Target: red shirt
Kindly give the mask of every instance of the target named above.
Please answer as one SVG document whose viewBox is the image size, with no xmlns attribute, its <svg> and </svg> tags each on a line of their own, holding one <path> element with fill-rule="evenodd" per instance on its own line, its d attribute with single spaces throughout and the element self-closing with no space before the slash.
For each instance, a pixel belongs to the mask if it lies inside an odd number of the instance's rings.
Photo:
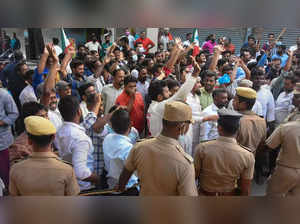
<svg viewBox="0 0 300 224">
<path fill-rule="evenodd" d="M 148 54 L 149 49 L 148 48 L 149 45 L 155 45 L 150 39 L 146 37 L 147 38 L 143 39 L 141 37 L 137 39 L 134 44 L 139 43 L 137 42 L 141 42 L 142 43 L 145 50 L 146 50 L 145 54 Z"/>
<path fill-rule="evenodd" d="M 144 116 L 144 103 L 143 98 L 141 94 L 137 92 L 135 96 L 135 100 L 131 111 L 130 113 L 130 117 L 133 128 L 134 126 L 140 133 L 143 131 L 145 123 Z M 123 106 L 127 106 L 129 103 L 130 97 L 124 90 L 118 97 L 116 100 L 115 104 Z"/>
</svg>

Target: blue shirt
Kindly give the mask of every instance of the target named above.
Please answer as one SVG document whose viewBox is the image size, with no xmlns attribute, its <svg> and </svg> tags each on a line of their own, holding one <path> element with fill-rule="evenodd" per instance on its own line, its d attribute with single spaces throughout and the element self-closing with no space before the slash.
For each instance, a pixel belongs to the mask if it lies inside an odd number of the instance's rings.
<svg viewBox="0 0 300 224">
<path fill-rule="evenodd" d="M 244 70 L 240 67 L 237 68 L 236 79 L 239 80 L 244 79 L 246 76 L 246 74 Z"/>
<path fill-rule="evenodd" d="M 49 72 L 47 68 L 45 68 L 43 72 L 40 74 L 39 75 L 38 70 L 37 67 L 34 71 L 33 82 L 32 86 L 33 86 L 35 90 L 35 92 L 37 87 L 40 83 L 44 82 L 44 75 L 47 74 L 49 73 L 47 72 Z"/>
<path fill-rule="evenodd" d="M 276 53 L 276 55 L 275 53 L 272 57 L 272 60 L 276 58 L 280 58 L 281 60 L 281 67 L 284 67 L 286 64 L 288 59 L 288 55 L 286 54 L 284 54 L 281 56 Z"/>
<path fill-rule="evenodd" d="M 130 139 L 127 136 L 118 134 L 110 134 L 105 137 L 103 144 L 103 150 L 104 156 L 105 168 L 108 173 L 107 175 L 108 179 L 108 184 L 110 188 L 114 188 L 118 182 L 119 178 L 120 175 L 125 165 L 125 163 L 133 146 Z M 126 187 L 129 188 L 138 183 L 138 179 L 136 175 L 132 175 L 130 178 Z"/>
</svg>

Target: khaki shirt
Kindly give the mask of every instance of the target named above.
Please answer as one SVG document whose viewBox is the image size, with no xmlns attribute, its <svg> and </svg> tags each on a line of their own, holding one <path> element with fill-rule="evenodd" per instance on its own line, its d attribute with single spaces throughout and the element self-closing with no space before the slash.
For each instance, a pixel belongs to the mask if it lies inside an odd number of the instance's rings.
<svg viewBox="0 0 300 224">
<path fill-rule="evenodd" d="M 192 157 L 185 153 L 177 140 L 160 135 L 156 138 L 146 140 L 135 145 L 131 151 L 125 165 L 126 169 L 132 172 L 136 170 L 140 181 L 141 189 L 140 195 L 144 196 L 163 195 L 173 196 L 171 195 L 198 196 L 195 180 L 195 172 Z"/>
<path fill-rule="evenodd" d="M 299 112 L 298 108 L 296 108 L 285 118 L 286 119 L 282 122 L 285 123 L 292 121 L 297 121 L 295 120 L 300 119 L 300 110 Z"/>
<path fill-rule="evenodd" d="M 216 140 L 200 144 L 196 147 L 195 162 L 196 177 L 199 181 L 200 188 L 206 191 L 211 192 L 230 192 L 234 190 L 237 186 L 237 180 L 241 178 L 250 180 L 253 178 L 254 168 L 254 164 L 255 160 L 253 154 L 242 147 L 238 145 L 236 139 L 221 136 Z"/>
<path fill-rule="evenodd" d="M 284 166 L 288 166 L 287 167 L 300 169 L 300 141 L 299 143 L 300 135 L 300 119 L 297 119 L 299 120 L 289 122 L 285 124 L 280 125 L 272 134 L 266 141 L 266 143 L 269 147 L 273 149 L 281 145 L 281 149 L 277 159 L 277 164 Z"/>
<path fill-rule="evenodd" d="M 259 145 L 264 143 L 266 139 L 267 134 L 267 130 L 266 121 L 262 118 L 258 116 L 253 112 L 252 111 L 248 111 L 240 112 L 239 110 L 240 113 L 245 115 L 240 119 L 240 127 L 237 136 L 237 142 L 242 145 L 250 149 L 254 154 L 257 149 L 258 149 Z"/>
<path fill-rule="evenodd" d="M 28 159 L 21 162 L 15 164 L 12 168 L 10 172 L 10 181 L 9 190 L 11 195 L 16 196 L 56 196 L 73 195 L 77 195 L 80 191 L 72 166 L 66 164 L 62 161 L 54 154 L 51 152 L 34 152 Z"/>
</svg>

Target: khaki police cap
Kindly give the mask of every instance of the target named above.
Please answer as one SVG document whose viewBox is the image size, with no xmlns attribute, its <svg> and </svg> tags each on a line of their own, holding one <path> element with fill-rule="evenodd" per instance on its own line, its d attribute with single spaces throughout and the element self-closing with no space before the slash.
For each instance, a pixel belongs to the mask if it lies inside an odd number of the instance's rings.
<svg viewBox="0 0 300 224">
<path fill-rule="evenodd" d="M 296 83 L 295 89 L 294 89 L 293 93 L 297 95 L 299 95 L 300 93 L 300 83 Z"/>
<path fill-rule="evenodd" d="M 256 99 L 257 96 L 256 91 L 251 88 L 245 87 L 238 87 L 236 90 L 236 94 L 239 96 L 249 99 Z"/>
<path fill-rule="evenodd" d="M 165 108 L 164 112 L 163 119 L 168 121 L 181 122 L 188 121 L 192 123 L 193 123 L 192 114 L 192 110 L 190 106 L 184 103 L 177 101 L 172 101 L 174 102 L 169 102 L 165 104 Z"/>
<path fill-rule="evenodd" d="M 39 116 L 30 116 L 26 118 L 25 118 L 24 122 L 27 133 L 37 136 L 52 135 L 56 133 L 56 129 L 52 122 L 49 120 Z"/>
</svg>

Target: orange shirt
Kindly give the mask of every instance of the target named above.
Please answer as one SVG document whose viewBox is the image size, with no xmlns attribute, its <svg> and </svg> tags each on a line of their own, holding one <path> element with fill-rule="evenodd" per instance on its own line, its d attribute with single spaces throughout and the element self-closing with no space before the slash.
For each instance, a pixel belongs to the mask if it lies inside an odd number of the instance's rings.
<svg viewBox="0 0 300 224">
<path fill-rule="evenodd" d="M 133 128 L 134 126 L 140 133 L 143 131 L 145 123 L 144 110 L 144 103 L 143 98 L 141 94 L 137 92 L 136 94 L 134 103 L 132 109 L 130 113 L 130 117 Z M 116 100 L 115 104 L 117 105 L 126 106 L 129 104 L 130 97 L 124 90 L 118 97 Z"/>
</svg>

